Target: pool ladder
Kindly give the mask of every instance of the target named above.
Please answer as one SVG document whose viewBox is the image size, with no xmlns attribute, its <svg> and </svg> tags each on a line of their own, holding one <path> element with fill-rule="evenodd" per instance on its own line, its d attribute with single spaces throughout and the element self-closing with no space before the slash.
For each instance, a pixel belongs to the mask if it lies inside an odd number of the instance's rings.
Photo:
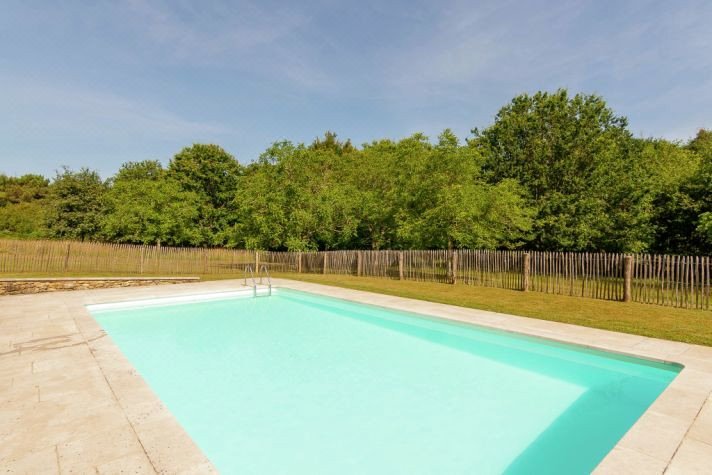
<svg viewBox="0 0 712 475">
<path fill-rule="evenodd" d="M 259 285 L 262 285 L 263 281 L 263 276 L 262 271 L 264 271 L 264 277 L 266 277 L 268 285 L 268 292 L 267 296 L 272 296 L 272 284 L 270 275 L 267 266 L 263 264 L 258 270 Z M 257 284 L 254 273 L 252 265 L 248 265 L 245 267 L 244 280 L 244 285 L 247 286 L 247 282 L 248 272 L 252 282 L 253 294 L 254 297 L 257 297 Z"/>
</svg>

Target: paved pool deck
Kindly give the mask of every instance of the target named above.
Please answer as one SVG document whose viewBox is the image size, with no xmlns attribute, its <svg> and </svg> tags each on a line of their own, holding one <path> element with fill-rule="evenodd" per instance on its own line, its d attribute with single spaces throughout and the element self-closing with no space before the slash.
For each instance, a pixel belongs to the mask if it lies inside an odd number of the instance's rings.
<svg viewBox="0 0 712 475">
<path fill-rule="evenodd" d="M 193 473 L 200 474 L 217 471 L 86 309 L 84 305 L 242 289 L 242 279 L 165 286 L 92 290 L 0 297 L 0 473 Z M 712 348 L 403 298 L 274 278 L 275 285 L 541 337 L 663 361 L 680 363 L 686 367 L 600 464 L 596 472 L 603 474 L 652 473 L 691 474 L 712 472 Z"/>
</svg>

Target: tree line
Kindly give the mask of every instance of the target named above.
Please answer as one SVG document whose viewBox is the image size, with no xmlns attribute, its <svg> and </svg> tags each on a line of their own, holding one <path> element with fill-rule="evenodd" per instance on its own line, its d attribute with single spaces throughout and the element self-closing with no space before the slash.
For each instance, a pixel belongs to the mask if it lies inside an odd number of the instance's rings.
<svg viewBox="0 0 712 475">
<path fill-rule="evenodd" d="M 196 144 L 179 151 L 165 167 L 158 161 L 127 162 L 106 181 L 94 170 L 62 168 L 52 179 L 33 174 L 16 177 L 0 175 L 0 236 L 38 237 L 189 246 L 216 246 L 295 251 L 345 249 L 429 249 L 458 248 L 711 254 L 712 248 L 712 131 L 702 130 L 687 143 L 632 136 L 625 118 L 615 114 L 600 96 L 559 91 L 519 95 L 498 111 L 493 123 L 462 141 L 447 129 L 434 141 L 419 133 L 401 140 L 380 139 L 358 147 L 330 132 L 308 144 L 279 141 L 270 146 L 257 160 L 245 166 L 216 144 Z"/>
</svg>

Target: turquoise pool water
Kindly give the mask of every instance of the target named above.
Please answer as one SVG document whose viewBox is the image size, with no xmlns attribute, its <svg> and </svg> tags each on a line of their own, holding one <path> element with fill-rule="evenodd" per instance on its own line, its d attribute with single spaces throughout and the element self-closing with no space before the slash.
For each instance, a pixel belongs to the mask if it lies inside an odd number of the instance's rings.
<svg viewBox="0 0 712 475">
<path fill-rule="evenodd" d="M 679 372 L 678 367 L 384 309 L 280 288 L 271 298 L 240 298 L 91 312 L 221 473 L 277 474 L 282 473 L 408 473 L 525 473 L 570 474 L 590 472 Z"/>
</svg>

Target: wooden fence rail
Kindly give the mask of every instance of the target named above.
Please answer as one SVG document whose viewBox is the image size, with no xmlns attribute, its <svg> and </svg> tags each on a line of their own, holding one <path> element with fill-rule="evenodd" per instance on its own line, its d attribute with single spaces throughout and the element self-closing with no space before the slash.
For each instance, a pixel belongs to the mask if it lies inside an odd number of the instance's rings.
<svg viewBox="0 0 712 475">
<path fill-rule="evenodd" d="M 246 264 L 255 262 L 255 252 L 251 251 L 214 248 L 185 248 L 65 241 L 46 241 L 0 240 L 0 274 L 93 274 L 97 273 L 131 275 L 139 274 L 154 275 L 190 275 L 229 274 L 241 272 Z"/>
<path fill-rule="evenodd" d="M 409 250 L 290 252 L 273 252 L 212 248 L 185 248 L 64 241 L 0 240 L 0 274 L 81 274 L 212 275 L 219 274 L 241 276 L 246 265 L 266 264 L 271 272 L 352 275 L 427 282 L 456 283 L 608 300 L 629 301 L 685 308 L 710 309 L 712 302 L 712 258 L 705 256 L 686 256 L 601 253 L 546 252 L 467 250 Z"/>
</svg>

